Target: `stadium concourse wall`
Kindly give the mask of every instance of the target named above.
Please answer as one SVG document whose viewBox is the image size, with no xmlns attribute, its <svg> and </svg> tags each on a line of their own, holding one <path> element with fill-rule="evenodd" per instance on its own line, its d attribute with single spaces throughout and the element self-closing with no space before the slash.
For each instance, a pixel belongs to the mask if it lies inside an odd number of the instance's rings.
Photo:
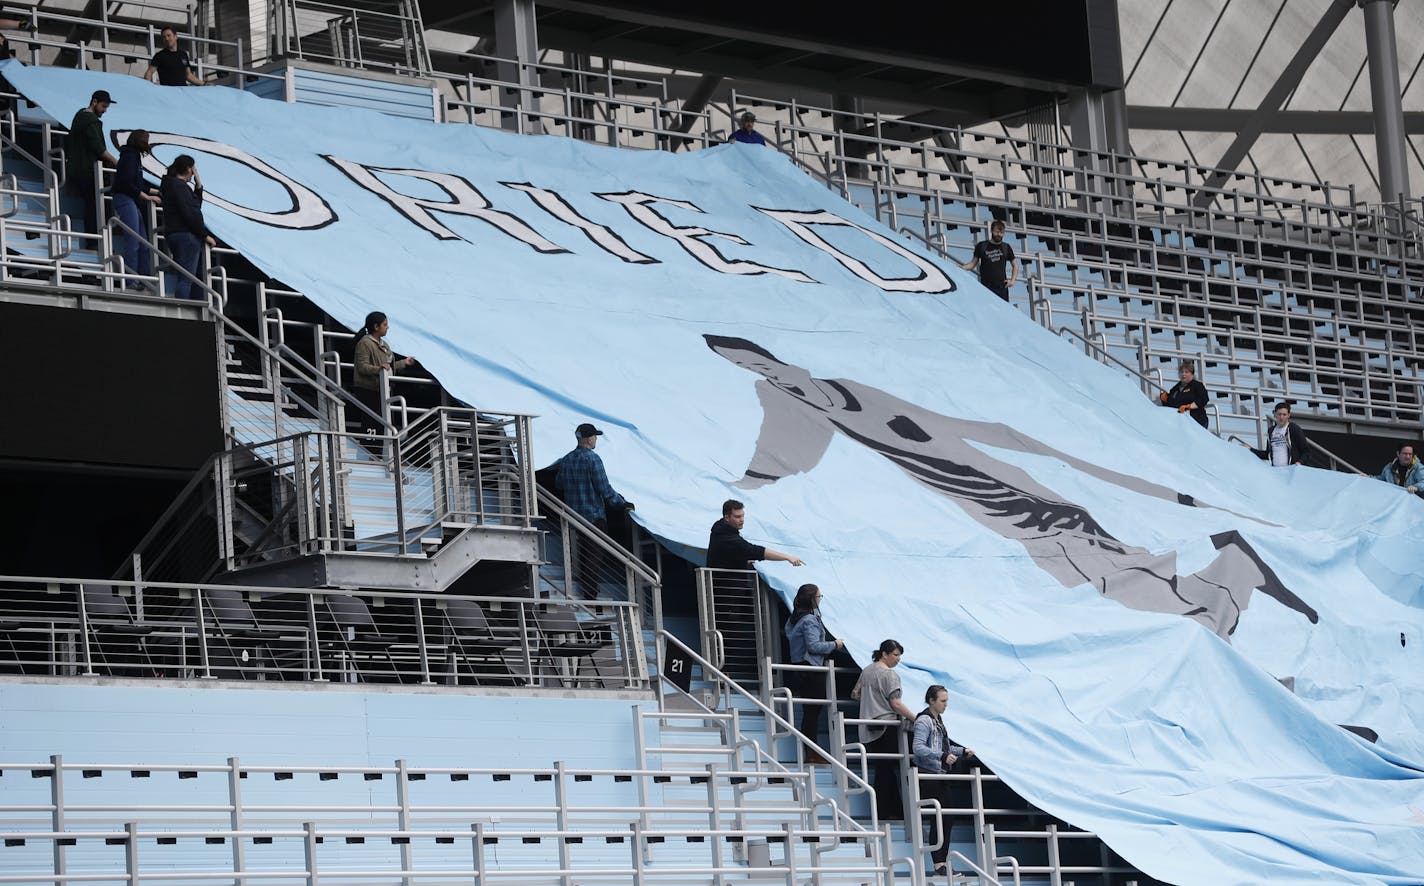
<svg viewBox="0 0 1424 886">
<path fill-rule="evenodd" d="M 425 692 L 406 687 L 385 690 L 348 684 L 330 684 L 300 688 L 240 687 L 216 682 L 188 681 L 178 684 L 118 680 L 88 684 L 32 680 L 0 683 L 0 707 L 6 727 L 0 731 L 0 761 L 40 763 L 57 753 L 69 763 L 221 765 L 234 756 L 253 766 L 389 767 L 399 758 L 417 766 L 541 768 L 562 760 L 571 767 L 636 768 L 632 707 L 650 702 L 581 691 L 509 695 L 483 690 L 461 692 L 442 687 Z M 571 724 L 577 723 L 577 740 L 571 740 Z"/>
<path fill-rule="evenodd" d="M 454 394 L 483 408 L 537 412 L 535 451 L 544 465 L 572 446 L 572 427 L 593 420 L 611 479 L 650 530 L 680 547 L 699 548 L 728 496 L 748 503 L 747 536 L 806 559 L 804 569 L 770 563 L 763 570 L 782 595 L 811 580 L 825 590 L 825 619 L 862 662 L 887 635 L 905 644 L 904 691 L 913 702 L 932 681 L 950 686 L 952 731 L 1034 804 L 1100 836 L 1143 872 L 1172 883 L 1417 883 L 1424 879 L 1424 732 L 1420 730 L 1424 503 L 1378 481 L 1297 467 L 1275 469 L 1144 398 L 1134 385 L 1010 309 L 956 267 L 943 265 L 811 181 L 773 150 L 735 145 L 677 156 L 273 102 L 225 89 L 167 90 L 131 78 L 9 64 L 4 76 L 45 110 L 64 119 L 100 87 L 117 99 L 104 121 L 113 136 L 141 126 L 154 133 L 155 171 L 181 150 L 198 156 L 211 229 L 263 269 L 355 327 L 369 309 L 389 313 L 395 350 L 416 356 Z"/>
</svg>

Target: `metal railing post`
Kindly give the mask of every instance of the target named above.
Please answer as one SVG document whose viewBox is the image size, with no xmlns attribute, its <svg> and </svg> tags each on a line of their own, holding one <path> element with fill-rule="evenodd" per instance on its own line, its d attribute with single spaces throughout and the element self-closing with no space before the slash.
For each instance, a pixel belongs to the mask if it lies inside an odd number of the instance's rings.
<svg viewBox="0 0 1424 886">
<path fill-rule="evenodd" d="M 410 835 L 412 828 L 411 806 L 409 792 L 409 775 L 406 761 L 402 759 L 396 761 L 396 787 L 399 829 L 403 832 L 400 844 L 400 857 L 403 874 L 401 880 L 402 886 L 414 886 L 410 873 L 413 869 L 413 843 Z"/>
<path fill-rule="evenodd" d="M 202 672 L 200 679 L 215 679 L 211 672 L 209 651 L 205 617 L 203 592 L 201 588 L 195 588 L 193 592 L 194 596 L 194 609 Z"/>
<path fill-rule="evenodd" d="M 90 629 L 88 617 L 85 586 L 81 584 L 76 586 L 79 607 L 81 644 L 84 669 L 82 673 L 85 676 L 96 676 L 93 666 L 91 648 Z"/>
<path fill-rule="evenodd" d="M 560 760 L 555 762 L 555 770 L 553 782 L 556 827 L 559 832 L 558 843 L 558 856 L 561 873 L 559 879 L 561 886 L 574 886 L 571 872 L 571 855 L 568 836 L 569 822 L 566 763 Z"/>
<path fill-rule="evenodd" d="M 304 836 L 303 841 L 304 857 L 306 869 L 306 886 L 319 886 L 319 879 L 317 853 L 318 840 L 316 823 L 309 821 L 303 823 Z"/>
<path fill-rule="evenodd" d="M 63 775 L 63 755 L 50 755 L 51 773 L 51 830 L 56 834 L 65 833 L 65 805 Z M 66 851 L 67 841 L 56 838 L 52 843 L 54 886 L 63 886 L 68 883 Z"/>
<path fill-rule="evenodd" d="M 417 597 L 414 602 L 415 617 L 419 657 L 421 666 L 422 680 L 422 685 L 434 685 L 430 668 L 426 630 L 424 622 L 422 599 Z"/>
<path fill-rule="evenodd" d="M 125 830 L 125 866 L 130 886 L 138 886 L 141 882 L 139 875 L 138 836 L 138 822 L 126 822 L 124 826 Z"/>
<path fill-rule="evenodd" d="M 717 779 L 717 767 L 715 762 L 708 762 L 707 770 L 708 827 L 711 835 L 710 846 L 710 860 L 713 867 L 719 869 L 722 865 L 724 842 L 720 834 L 721 810 L 720 796 Z M 724 886 L 727 878 L 719 871 L 713 875 L 713 886 Z"/>
<path fill-rule="evenodd" d="M 487 873 L 484 849 L 484 823 L 477 822 L 470 825 L 473 832 L 472 841 L 472 851 L 474 871 L 473 886 L 485 886 L 488 882 L 486 877 Z"/>
<path fill-rule="evenodd" d="M 635 755 L 639 772 L 637 779 L 637 792 L 639 808 L 638 825 L 645 829 L 648 825 L 649 792 L 647 771 L 649 767 L 645 731 L 645 717 L 641 706 L 636 704 L 632 708 L 635 724 L 633 736 Z M 663 673 L 661 657 L 662 644 L 660 639 L 658 644 L 659 656 L 658 674 Z"/>
<path fill-rule="evenodd" d="M 230 815 L 230 826 L 234 834 L 232 841 L 232 855 L 235 874 L 245 874 L 245 841 L 238 835 L 243 829 L 242 774 L 238 757 L 228 757 L 228 784 Z"/>
</svg>

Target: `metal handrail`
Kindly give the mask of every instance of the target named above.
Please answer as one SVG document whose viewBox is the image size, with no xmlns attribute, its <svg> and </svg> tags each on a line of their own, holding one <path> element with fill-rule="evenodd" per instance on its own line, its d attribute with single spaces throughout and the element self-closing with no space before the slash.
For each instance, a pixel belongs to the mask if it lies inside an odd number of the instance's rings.
<svg viewBox="0 0 1424 886">
<path fill-rule="evenodd" d="M 1308 446 L 1327 457 L 1330 461 L 1333 469 L 1336 464 L 1359 476 L 1371 476 L 1366 472 L 1359 469 L 1321 444 L 1307 437 L 1306 442 Z"/>
<path fill-rule="evenodd" d="M 1307 437 L 1306 441 L 1307 445 L 1326 456 L 1330 460 L 1331 466 L 1328 470 L 1338 470 L 1343 473 L 1347 472 L 1366 477 L 1374 476 L 1361 470 L 1319 443 Z M 1260 451 L 1238 435 L 1233 434 L 1226 438 L 1230 442 L 1236 443 L 1256 453 Z M 1341 470 L 1334 465 L 1343 466 L 1346 470 Z M 1305 467 L 1311 467 L 1308 465 L 1301 465 Z"/>
<path fill-rule="evenodd" d="M 808 750 L 827 758 L 833 772 L 858 792 L 873 794 L 873 789 L 865 779 L 834 757 L 826 755 L 821 747 L 776 712 L 666 630 L 658 630 L 658 675 L 666 680 L 664 664 L 666 646 L 670 644 L 702 669 L 704 678 L 724 684 L 734 693 L 752 704 L 764 717 L 799 745 L 798 758 Z M 882 832 L 886 841 L 885 859 L 890 857 L 889 834 L 881 829 L 872 803 L 870 816 L 871 824 L 868 829 L 858 823 L 836 804 L 831 803 L 837 820 L 843 819 L 854 825 L 854 829 Z M 766 754 L 765 750 L 756 742 L 757 753 Z M 768 756 L 768 761 L 780 767 L 780 762 Z"/>
<path fill-rule="evenodd" d="M 650 619 L 653 630 L 661 630 L 663 626 L 662 601 L 662 585 L 660 575 L 625 548 L 604 531 L 589 521 L 552 493 L 535 483 L 535 487 L 539 510 L 560 526 L 559 534 L 563 547 L 563 589 L 572 597 L 575 578 L 571 564 L 576 546 L 575 540 L 570 537 L 571 532 L 598 549 L 605 561 L 611 559 L 625 572 L 630 601 L 639 602 Z M 638 582 L 642 582 L 645 588 L 642 594 L 635 597 Z"/>
<path fill-rule="evenodd" d="M 377 436 L 390 462 L 378 462 L 394 511 L 394 530 L 363 538 L 348 530 L 353 524 L 347 487 L 350 467 L 367 461 L 350 455 L 356 446 L 370 445 L 371 436 L 329 431 L 306 431 L 260 442 L 243 444 L 211 455 L 137 545 L 115 577 L 128 577 L 168 566 L 168 553 L 180 554 L 194 520 L 201 539 L 210 519 L 216 523 L 215 562 L 198 566 L 229 571 L 255 562 L 352 549 L 394 549 L 393 553 L 409 555 L 427 530 L 444 524 L 529 526 L 532 518 L 527 446 L 529 417 L 517 414 L 503 418 L 516 424 L 510 443 L 513 471 L 500 476 L 485 470 L 478 431 L 480 412 L 442 407 L 400 434 Z M 274 490 L 270 517 L 244 509 L 233 492 L 251 482 L 269 483 Z M 491 482 L 508 483 L 510 507 L 488 512 L 483 501 Z M 250 540 L 247 553 L 239 557 L 234 543 L 239 522 L 258 520 L 262 531 Z M 420 487 L 407 484 L 406 477 L 428 474 L 428 498 L 407 501 Z M 468 447 L 462 443 L 466 432 L 450 421 L 457 412 L 475 436 Z M 425 516 L 412 519 L 412 507 Z M 461 467 L 472 456 L 473 467 Z"/>
<path fill-rule="evenodd" d="M 482 596 L 375 589 L 315 589 L 121 579 L 96 583 L 82 579 L 35 576 L 0 576 L 0 607 L 18 651 L 15 663 L 28 672 L 61 676 L 120 676 L 215 679 L 214 672 L 240 672 L 235 679 L 262 680 L 271 676 L 321 682 L 348 665 L 353 654 L 375 662 L 365 672 L 388 681 L 435 685 L 434 677 L 443 675 L 457 683 L 461 665 L 491 657 L 486 638 L 465 632 L 477 630 L 449 623 L 448 635 L 439 641 L 427 638 L 425 620 L 460 602 L 500 616 L 504 622 L 489 629 L 511 657 L 502 659 L 511 672 L 533 686 L 587 686 L 644 690 L 649 687 L 641 641 L 641 625 L 637 605 L 620 601 L 592 602 L 551 600 L 532 597 Z M 549 638 L 565 631 L 564 623 L 542 622 L 541 612 L 566 609 L 569 627 L 599 630 L 614 652 L 618 674 L 596 668 L 592 676 L 560 671 L 558 650 Z M 100 657 L 90 639 L 116 631 L 153 658 L 144 666 L 124 656 L 116 665 Z M 331 610 L 319 618 L 330 596 L 359 603 L 369 620 L 359 637 Z M 107 606 L 97 615 L 88 605 L 87 586 L 96 584 L 111 590 L 128 614 L 116 614 Z M 77 599 L 35 608 L 34 603 L 72 587 Z M 248 602 L 266 604 L 275 596 L 286 602 L 266 610 L 248 611 Z M 196 658 L 189 653 L 189 642 L 199 644 Z M 25 655 L 26 648 L 43 650 L 40 655 Z"/>
<path fill-rule="evenodd" d="M 1084 346 L 1099 357 L 1105 358 L 1120 368 L 1162 393 L 1167 391 L 1160 381 L 1155 380 L 1115 357 L 1108 351 L 1105 343 L 1100 345 L 1092 341 L 1090 337 L 1070 327 L 1063 326 L 1053 331 L 1060 337 L 1066 334 L 1082 342 Z M 1092 334 L 1096 336 L 1102 336 L 1101 332 Z"/>
</svg>

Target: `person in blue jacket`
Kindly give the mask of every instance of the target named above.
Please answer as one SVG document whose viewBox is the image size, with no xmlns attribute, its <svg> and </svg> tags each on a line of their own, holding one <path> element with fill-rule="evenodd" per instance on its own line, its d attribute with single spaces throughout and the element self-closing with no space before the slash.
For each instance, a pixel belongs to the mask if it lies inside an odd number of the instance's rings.
<svg viewBox="0 0 1424 886">
<path fill-rule="evenodd" d="M 919 773 L 935 775 L 949 774 L 955 763 L 961 760 L 974 757 L 974 751 L 952 743 L 942 719 L 948 703 L 948 693 L 945 686 L 936 684 L 929 687 L 925 694 L 926 708 L 918 714 L 914 722 L 911 749 L 912 762 Z M 931 851 L 934 875 L 948 876 L 947 858 L 950 847 L 950 818 L 941 813 L 941 841 Z M 939 779 L 920 781 L 920 796 L 922 800 L 938 800 L 943 808 L 949 805 L 950 782 Z M 927 842 L 935 837 L 932 819 L 928 824 Z"/>
<path fill-rule="evenodd" d="M 152 273 L 150 252 L 147 242 L 147 227 L 142 206 L 144 201 L 155 204 L 161 203 L 158 190 L 143 179 L 143 157 L 151 154 L 149 133 L 141 128 L 131 132 L 120 151 L 112 186 L 112 200 L 115 213 L 128 230 L 122 232 L 122 255 L 126 272 L 147 276 Z M 126 289 L 141 290 L 146 288 L 143 283 L 131 280 L 126 283 Z"/>
<path fill-rule="evenodd" d="M 817 585 L 808 583 L 800 587 L 793 602 L 793 610 L 784 627 L 784 632 L 790 644 L 790 658 L 792 664 L 823 666 L 827 658 L 845 646 L 842 639 L 829 639 L 819 613 L 819 605 L 822 595 Z M 811 740 L 817 740 L 825 706 L 827 682 L 823 672 L 795 671 L 788 681 L 796 697 L 804 700 L 798 729 Z M 823 758 L 807 760 L 812 763 L 825 763 Z"/>
<path fill-rule="evenodd" d="M 1403 488 L 1410 494 L 1421 495 L 1424 488 L 1424 469 L 1415 454 L 1412 444 L 1407 443 L 1399 446 L 1395 459 L 1386 464 L 1377 477 L 1381 480 Z"/>
</svg>

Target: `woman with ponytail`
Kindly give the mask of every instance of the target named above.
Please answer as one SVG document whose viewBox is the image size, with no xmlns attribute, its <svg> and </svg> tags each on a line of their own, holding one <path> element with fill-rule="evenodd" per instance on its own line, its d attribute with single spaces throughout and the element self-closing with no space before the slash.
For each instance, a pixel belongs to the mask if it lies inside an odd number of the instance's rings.
<svg viewBox="0 0 1424 886">
<path fill-rule="evenodd" d="M 389 328 L 388 317 L 381 311 L 372 311 L 366 317 L 362 329 L 358 331 L 354 355 L 352 394 L 377 417 L 383 416 L 380 388 L 380 376 L 382 371 L 394 371 L 414 365 L 416 361 L 411 357 L 397 358 L 384 340 Z M 380 429 L 372 427 L 373 419 L 369 416 L 359 415 L 355 427 L 365 428 L 367 433 L 378 433 Z"/>
<path fill-rule="evenodd" d="M 894 670 L 903 655 L 903 646 L 893 639 L 885 639 L 872 655 L 872 661 L 863 671 L 857 685 L 861 720 L 887 720 L 885 727 L 860 725 L 859 736 L 868 753 L 884 755 L 870 761 L 878 818 L 885 821 L 902 820 L 904 814 L 900 779 L 899 736 L 901 723 L 913 720 L 914 715 L 901 699 L 901 686 L 898 674 Z"/>
</svg>

